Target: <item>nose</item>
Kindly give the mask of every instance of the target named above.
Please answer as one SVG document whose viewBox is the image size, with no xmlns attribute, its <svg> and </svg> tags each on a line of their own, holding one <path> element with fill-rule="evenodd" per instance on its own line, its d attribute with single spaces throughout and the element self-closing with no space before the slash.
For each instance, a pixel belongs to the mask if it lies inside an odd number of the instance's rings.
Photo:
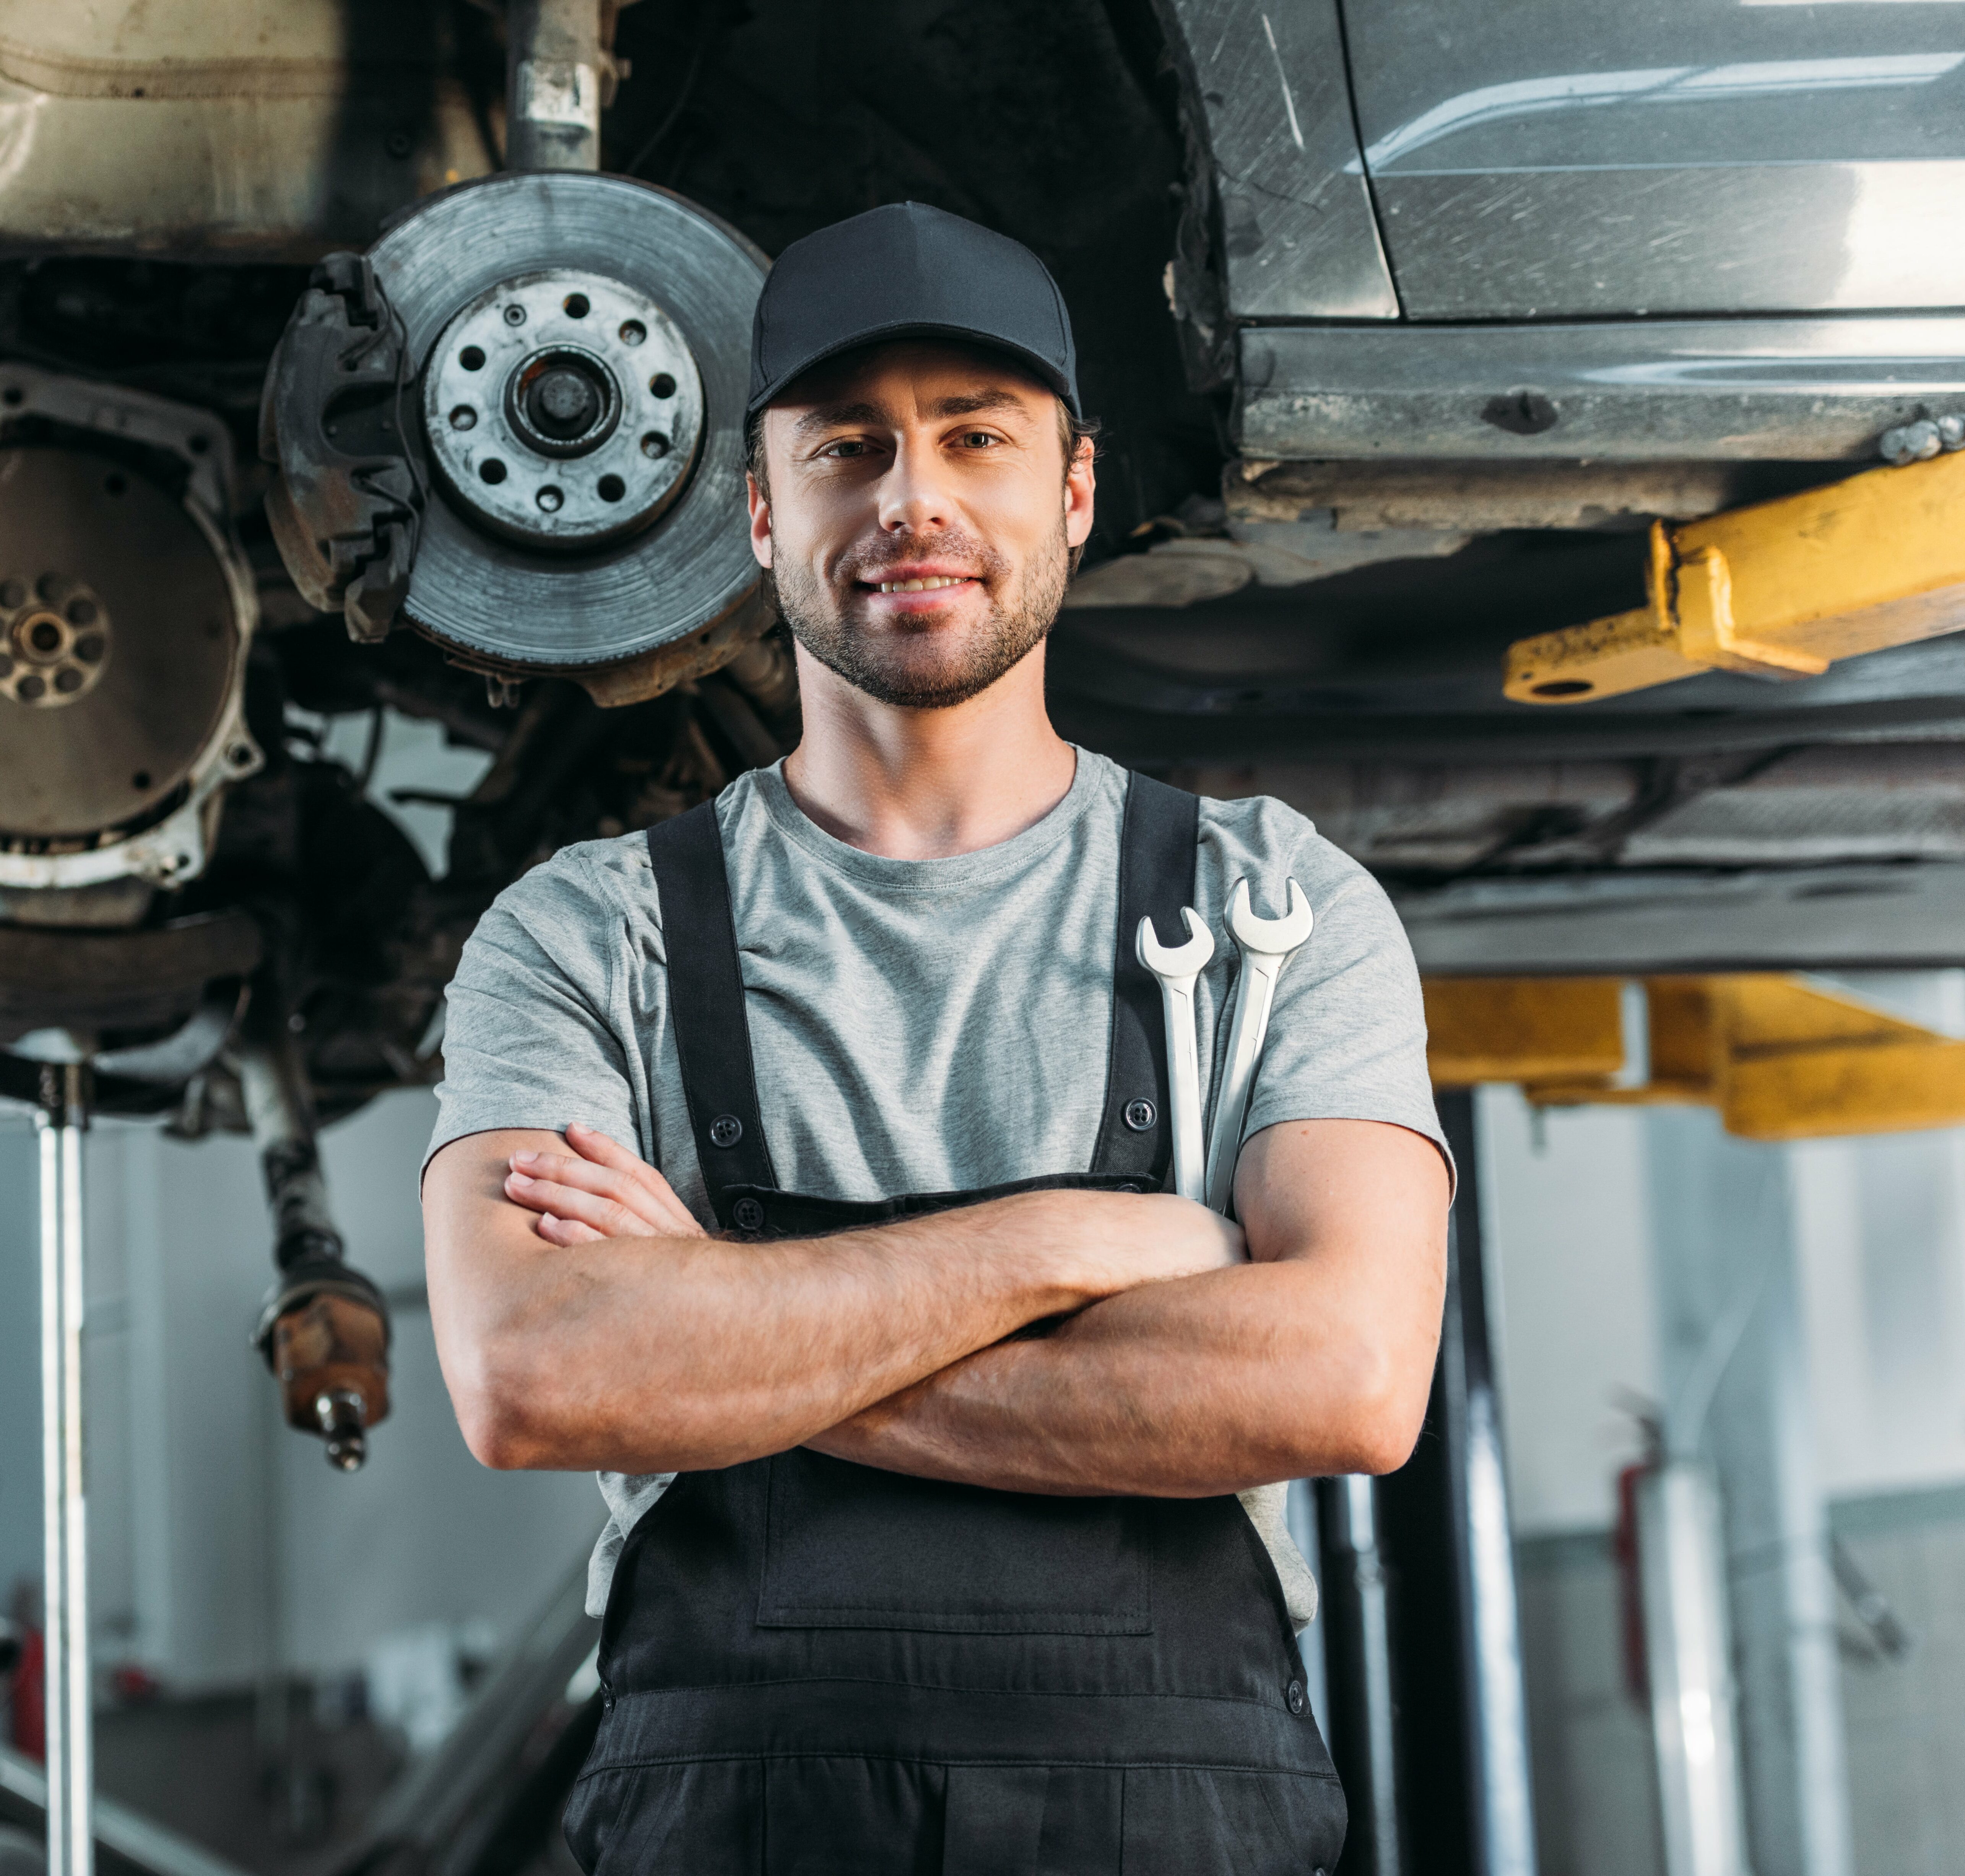
<svg viewBox="0 0 1965 1876">
<path fill-rule="evenodd" d="M 880 523 L 885 533 L 929 534 L 947 529 L 954 519 L 954 505 L 947 478 L 947 466 L 932 438 L 903 434 L 897 441 L 893 458 L 880 488 Z"/>
</svg>

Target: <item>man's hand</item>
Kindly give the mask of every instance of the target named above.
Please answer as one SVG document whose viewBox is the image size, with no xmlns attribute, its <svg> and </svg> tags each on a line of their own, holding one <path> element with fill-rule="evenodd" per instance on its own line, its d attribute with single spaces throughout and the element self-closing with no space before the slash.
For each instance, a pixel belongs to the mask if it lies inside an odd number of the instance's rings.
<svg viewBox="0 0 1965 1876">
<path fill-rule="evenodd" d="M 497 1131 L 454 1141 L 433 1157 L 424 1178 L 426 1268 L 438 1352 L 467 1442 L 481 1461 L 497 1466 L 664 1472 L 726 1466 L 796 1446 L 1034 1321 L 1066 1315 L 1134 1286 L 1220 1271 L 1244 1256 L 1240 1232 L 1199 1207 L 1170 1196 L 1043 1190 L 819 1239 L 741 1244 L 706 1234 L 658 1174 L 604 1137 L 577 1128 L 570 1141 L 545 1131 Z"/>
<path fill-rule="evenodd" d="M 1446 1178 L 1439 1154 L 1422 1137 L 1383 1122 L 1292 1122 L 1266 1129 L 1243 1148 L 1236 1192 L 1249 1234 L 1189 1202 L 1163 1194 L 1130 1202 L 1156 1206 L 1174 1247 L 1187 1227 L 1204 1256 L 1181 1280 L 1132 1288 L 1073 1314 L 1046 1337 L 1006 1340 L 979 1350 L 804 1441 L 835 1456 L 907 1472 L 1024 1491 L 1204 1496 L 1294 1476 L 1395 1469 L 1416 1440 L 1430 1384 L 1443 1294 Z M 630 1177 L 660 1177 L 601 1134 L 569 1131 L 568 1142 L 582 1159 Z M 597 1221 L 629 1233 L 636 1228 L 626 1212 Z"/>
<path fill-rule="evenodd" d="M 533 1228 L 551 1244 L 571 1245 L 620 1237 L 704 1236 L 704 1230 L 659 1171 L 597 1129 L 575 1122 L 566 1129 L 567 1154 L 523 1150 L 510 1154 L 504 1191 L 514 1202 L 539 1215 Z"/>
<path fill-rule="evenodd" d="M 1012 1340 L 982 1350 L 806 1442 L 835 1456 L 912 1474 L 1024 1491 L 1210 1496 L 1304 1475 L 1391 1471 L 1405 1463 L 1422 1426 L 1442 1316 L 1448 1182 L 1442 1157 L 1425 1138 L 1386 1122 L 1322 1119 L 1267 1127 L 1243 1146 L 1235 1192 L 1250 1252 L 1248 1264 L 1127 1292 L 1086 1308 L 1042 1338 Z"/>
</svg>

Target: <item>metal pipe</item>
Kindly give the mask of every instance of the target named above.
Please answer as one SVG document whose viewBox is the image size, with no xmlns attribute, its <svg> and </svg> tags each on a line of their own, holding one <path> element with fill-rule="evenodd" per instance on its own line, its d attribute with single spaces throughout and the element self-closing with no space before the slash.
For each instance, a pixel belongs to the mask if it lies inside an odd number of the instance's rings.
<svg viewBox="0 0 1965 1876">
<path fill-rule="evenodd" d="M 1375 1481 L 1368 1476 L 1351 1475 L 1320 1481 L 1319 1511 L 1325 1595 L 1323 1612 L 1332 1751 L 1352 1809 L 1345 1866 L 1373 1876 L 1399 1876 L 1405 1866 L 1399 1804 L 1394 1680 L 1387 1578 L 1379 1548 Z"/>
<path fill-rule="evenodd" d="M 1642 1477 L 1636 1501 L 1642 1606 L 1667 1876 L 1746 1876 L 1749 1868 L 1745 1836 L 1732 1660 L 1718 1488 L 1707 1467 L 1696 1461 L 1666 1461 Z"/>
<path fill-rule="evenodd" d="M 613 76 L 613 63 L 602 43 L 600 0 L 509 0 L 507 11 L 507 101 L 505 163 L 510 171 L 597 171 L 600 166 L 600 126 L 603 88 Z"/>
<path fill-rule="evenodd" d="M 93 1867 L 92 1712 L 87 1599 L 87 1542 L 82 1438 L 82 1337 L 84 1310 L 82 1164 L 82 1137 L 88 1121 L 88 1081 L 85 1065 L 70 1062 L 43 1068 L 40 1113 L 40 1207 L 43 1392 L 46 1727 L 49 1876 L 91 1876 Z"/>
</svg>

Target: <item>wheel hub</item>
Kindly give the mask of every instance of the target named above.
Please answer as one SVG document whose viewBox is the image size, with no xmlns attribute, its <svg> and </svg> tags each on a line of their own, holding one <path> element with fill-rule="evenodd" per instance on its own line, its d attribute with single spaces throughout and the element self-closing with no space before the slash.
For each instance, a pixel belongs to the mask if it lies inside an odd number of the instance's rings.
<svg viewBox="0 0 1965 1876">
<path fill-rule="evenodd" d="M 426 368 L 424 410 L 433 460 L 452 496 L 475 519 L 526 545 L 569 549 L 597 547 L 646 528 L 681 494 L 693 469 L 703 430 L 702 381 L 690 346 L 665 311 L 648 294 L 594 272 L 559 268 L 499 282 L 458 313 L 440 336 Z"/>
</svg>

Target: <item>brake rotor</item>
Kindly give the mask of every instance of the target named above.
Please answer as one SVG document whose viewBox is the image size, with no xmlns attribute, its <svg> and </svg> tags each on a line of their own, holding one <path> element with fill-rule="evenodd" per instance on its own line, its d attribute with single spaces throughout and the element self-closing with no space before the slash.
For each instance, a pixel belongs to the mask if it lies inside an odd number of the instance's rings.
<svg viewBox="0 0 1965 1876">
<path fill-rule="evenodd" d="M 677 642 L 731 615 L 754 590 L 759 578 L 742 523 L 750 322 L 767 262 L 741 235 L 669 191 L 617 177 L 561 171 L 500 175 L 436 196 L 391 230 L 369 254 L 375 281 L 405 328 L 408 356 L 420 372 L 428 464 L 440 493 L 427 503 L 404 610 L 439 643 L 513 671 L 593 670 Z"/>
<path fill-rule="evenodd" d="M 182 795 L 228 711 L 240 650 L 240 632 L 229 580 L 211 542 L 180 501 L 151 481 L 105 458 L 72 448 L 0 447 L 0 841 L 16 850 L 46 851 L 88 843 L 156 818 Z"/>
</svg>

